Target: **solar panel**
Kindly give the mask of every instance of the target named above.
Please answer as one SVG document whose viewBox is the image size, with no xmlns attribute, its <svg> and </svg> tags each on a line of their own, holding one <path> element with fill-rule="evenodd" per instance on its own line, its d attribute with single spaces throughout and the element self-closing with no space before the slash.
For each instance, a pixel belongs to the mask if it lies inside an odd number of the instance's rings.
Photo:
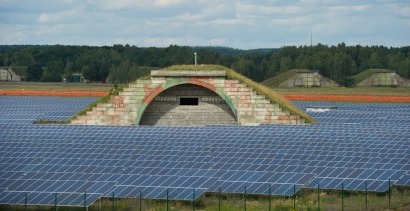
<svg viewBox="0 0 410 211">
<path fill-rule="evenodd" d="M 0 128 L 0 204 L 24 204 L 27 193 L 29 204 L 54 205 L 56 192 L 58 196 L 58 204 L 62 206 L 88 206 L 101 197 L 135 198 L 141 195 L 145 198 L 164 199 L 168 196 L 172 200 L 193 200 L 206 192 L 219 192 L 234 193 L 267 194 L 291 196 L 302 188 L 319 188 L 340 190 L 342 186 L 347 190 L 364 190 L 384 192 L 392 185 L 410 186 L 410 142 L 409 121 L 402 121 L 410 115 L 410 104 L 333 103 L 325 102 L 296 102 L 301 107 L 320 105 L 336 105 L 338 110 L 320 113 L 310 112 L 320 123 L 305 125 L 265 125 L 256 127 L 244 126 L 168 127 L 146 127 L 59 125 L 32 125 L 32 121 L 41 116 L 63 116 L 70 115 L 56 106 L 48 110 L 41 105 L 42 97 L 4 98 L 0 96 L 0 118 Z M 68 99 L 46 97 L 47 103 L 55 105 L 70 104 Z M 77 111 L 82 107 L 71 107 Z M 72 103 L 77 105 L 75 97 Z M 86 200 L 83 199 L 87 190 Z"/>
<path fill-rule="evenodd" d="M 98 98 L 60 97 L 44 97 L 22 96 L 17 97 L 11 96 L 1 96 L 2 111 L 0 114 L 0 123 L 10 123 L 10 121 L 15 121 L 15 123 L 30 123 L 36 120 L 53 121 L 63 121 L 67 120 L 76 113 L 83 108 L 94 101 L 98 100 Z"/>
</svg>

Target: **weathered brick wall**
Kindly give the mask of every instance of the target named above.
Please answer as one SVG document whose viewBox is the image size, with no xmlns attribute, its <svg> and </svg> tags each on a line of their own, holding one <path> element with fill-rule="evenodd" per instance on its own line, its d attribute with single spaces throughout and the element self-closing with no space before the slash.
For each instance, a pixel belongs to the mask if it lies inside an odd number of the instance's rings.
<svg viewBox="0 0 410 211">
<path fill-rule="evenodd" d="M 164 102 L 157 102 L 163 93 L 169 97 L 173 95 L 166 92 L 166 90 L 182 85 L 190 84 L 184 87 L 201 87 L 201 90 L 206 90 L 212 93 L 216 93 L 212 97 L 218 96 L 219 102 L 225 102 L 219 105 L 207 103 L 195 108 L 185 109 L 192 114 L 184 116 L 191 119 L 185 122 L 188 125 L 200 125 L 199 122 L 206 124 L 203 120 L 198 119 L 192 122 L 192 118 L 196 115 L 200 118 L 205 118 L 205 115 L 199 115 L 200 112 L 205 113 L 219 112 L 224 115 L 219 120 L 214 118 L 208 117 L 209 124 L 233 124 L 232 120 L 241 125 L 276 124 L 294 124 L 305 123 L 297 116 L 292 115 L 287 111 L 283 111 L 280 106 L 267 100 L 264 96 L 259 95 L 250 88 L 236 80 L 226 80 L 222 75 L 221 71 L 201 71 L 197 72 L 178 71 L 174 71 L 172 76 L 167 76 L 167 73 L 161 72 L 154 73 L 151 80 L 138 80 L 136 83 L 132 84 L 117 96 L 113 96 L 108 103 L 100 104 L 87 114 L 76 119 L 72 120 L 72 124 L 122 125 L 137 125 L 144 124 L 155 125 L 159 120 L 159 125 L 166 125 L 171 126 L 176 122 L 180 121 L 182 110 L 178 109 L 170 113 L 164 113 L 156 115 L 152 115 L 158 108 L 165 108 Z M 178 72 L 184 77 L 177 77 Z M 149 115 L 157 119 L 150 119 Z M 168 105 L 168 111 L 172 105 Z M 157 117 L 159 116 L 165 117 L 162 119 Z M 183 92 L 182 89 L 176 92 Z M 208 93 L 205 97 L 210 97 Z M 227 118 L 231 115 L 231 119 Z M 206 103 L 205 100 L 201 103 Z"/>
</svg>

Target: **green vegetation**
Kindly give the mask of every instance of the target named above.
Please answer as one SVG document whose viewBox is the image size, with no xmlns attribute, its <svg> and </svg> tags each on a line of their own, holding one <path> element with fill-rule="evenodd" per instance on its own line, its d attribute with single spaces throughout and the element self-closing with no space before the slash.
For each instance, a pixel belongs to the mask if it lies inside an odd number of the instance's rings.
<svg viewBox="0 0 410 211">
<path fill-rule="evenodd" d="M 341 84 L 342 86 L 351 88 L 352 87 L 355 85 L 355 82 L 353 78 L 351 77 L 345 77 L 344 79 L 343 77 Z"/>
<path fill-rule="evenodd" d="M 18 75 L 23 75 L 24 77 L 27 73 L 27 66 L 13 66 L 12 70 Z"/>
<path fill-rule="evenodd" d="M 140 210 L 138 209 L 155 211 L 164 210 L 196 210 L 217 211 L 221 210 L 226 211 L 230 211 L 245 210 L 245 200 L 246 202 L 246 210 L 252 211 L 269 210 L 275 211 L 284 210 L 312 210 L 318 210 L 318 206 L 322 210 L 341 210 L 343 205 L 344 210 L 377 210 L 408 210 L 410 206 L 410 191 L 406 188 L 402 188 L 396 187 L 391 190 L 390 201 L 388 193 L 368 193 L 367 196 L 364 192 L 346 191 L 345 192 L 324 190 L 320 191 L 318 196 L 317 190 L 307 189 L 302 189 L 295 197 L 274 196 L 270 197 L 266 195 L 247 195 L 245 199 L 244 194 L 225 194 L 211 193 L 202 195 L 196 200 L 194 205 L 188 201 L 173 201 L 159 200 L 132 198 L 122 199 L 124 198 L 115 198 L 114 201 L 110 198 L 105 198 L 98 200 L 87 209 L 90 211 L 113 210 Z M 0 210 L 11 210 L 20 211 L 25 210 L 25 206 L 4 205 L 0 205 Z M 28 210 L 55 210 L 54 206 L 28 206 Z M 76 211 L 84 210 L 84 207 L 57 207 L 61 211 Z"/>
<path fill-rule="evenodd" d="M 150 67 L 142 67 L 138 66 L 135 62 L 131 62 L 130 60 L 126 60 L 125 62 L 121 62 L 118 66 L 114 64 L 110 69 L 110 73 L 108 77 L 109 82 L 113 82 L 117 81 L 123 83 L 133 81 L 142 76 L 149 75 L 151 70 L 156 69 L 158 68 Z"/>
<path fill-rule="evenodd" d="M 27 79 L 29 81 L 40 81 L 42 77 L 44 70 L 42 66 L 40 65 L 32 65 L 27 68 L 26 80 Z"/>
<path fill-rule="evenodd" d="M 58 121 L 48 120 L 38 119 L 34 121 L 33 124 L 66 124 L 69 122 L 63 121 Z"/>
<path fill-rule="evenodd" d="M 234 80 L 238 80 L 243 83 L 255 90 L 259 94 L 264 95 L 270 100 L 275 103 L 279 104 L 283 109 L 288 110 L 291 114 L 298 115 L 302 118 L 306 120 L 307 124 L 315 121 L 313 118 L 303 112 L 298 108 L 288 101 L 281 96 L 276 93 L 271 89 L 244 76 L 231 69 L 218 65 L 202 65 L 198 66 L 192 65 L 177 65 L 175 66 L 168 67 L 163 70 L 193 70 L 197 71 L 204 70 L 224 70 L 226 73 L 226 78 Z"/>
<path fill-rule="evenodd" d="M 349 78 L 366 70 L 375 68 L 395 70 L 401 77 L 410 78 L 410 46 L 401 47 L 367 46 L 346 46 L 343 42 L 335 46 L 330 46 L 319 44 L 315 46 L 285 46 L 278 49 L 269 49 L 243 50 L 220 47 L 193 47 L 172 45 L 165 48 L 143 48 L 127 45 L 119 45 L 98 47 L 53 45 L 41 46 L 32 45 L 16 46 L 0 46 L 0 66 L 16 67 L 21 66 L 29 68 L 36 65 L 43 68 L 42 72 L 33 74 L 26 80 L 49 82 L 62 81 L 63 77 L 67 79 L 74 73 L 79 72 L 88 80 L 92 82 L 99 82 L 108 79 L 112 82 L 118 79 L 121 83 L 130 82 L 147 73 L 143 67 L 154 67 L 163 68 L 168 66 L 194 63 L 194 51 L 198 56 L 198 64 L 215 64 L 228 67 L 245 76 L 255 81 L 260 82 L 293 69 L 307 69 L 317 71 L 322 75 L 340 84 L 351 85 Z M 24 71 L 19 72 L 24 76 Z M 27 71 L 27 76 L 32 72 Z"/>
<path fill-rule="evenodd" d="M 107 103 L 110 99 L 112 96 L 116 96 L 119 95 L 120 92 L 124 90 L 125 87 L 128 87 L 128 84 L 120 84 L 116 81 L 113 86 L 108 95 L 105 96 L 96 101 L 95 101 L 84 108 L 75 115 L 65 122 L 66 123 L 70 123 L 73 118 L 74 120 L 77 116 L 81 116 L 86 115 L 87 112 L 90 111 L 99 104 L 102 103 Z"/>
<path fill-rule="evenodd" d="M 373 86 L 390 86 L 396 88 L 398 84 L 397 83 L 397 79 L 390 73 L 394 72 L 394 71 L 383 69 L 370 69 L 365 71 L 364 71 L 356 75 L 351 77 L 354 82 L 357 83 L 361 82 L 374 74 L 379 74 L 375 77 L 374 77 L 372 82 L 371 82 Z"/>
<path fill-rule="evenodd" d="M 269 87 L 276 87 L 280 85 L 280 84 L 288 79 L 297 73 L 298 69 L 294 69 L 287 71 L 280 74 L 274 77 L 269 78 L 263 81 L 262 84 Z"/>
<path fill-rule="evenodd" d="M 369 69 L 364 71 L 363 71 L 351 77 L 354 81 L 354 84 L 356 84 L 364 80 L 375 73 L 375 69 Z"/>
</svg>

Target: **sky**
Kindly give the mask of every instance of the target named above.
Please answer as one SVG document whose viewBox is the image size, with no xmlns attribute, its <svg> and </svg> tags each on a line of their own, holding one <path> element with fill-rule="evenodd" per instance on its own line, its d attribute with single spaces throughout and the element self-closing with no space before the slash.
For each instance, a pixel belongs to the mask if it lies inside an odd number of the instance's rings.
<svg viewBox="0 0 410 211">
<path fill-rule="evenodd" d="M 127 44 L 140 47 L 166 47 L 170 45 L 191 46 L 223 46 L 241 49 L 278 48 L 285 46 L 301 46 L 313 44 L 336 45 L 343 42 L 347 45 L 381 45 L 389 47 L 410 46 L 410 0 L 221 0 L 0 0 L 0 45 L 13 44 L 48 44 L 106 46 L 117 44 Z"/>
</svg>

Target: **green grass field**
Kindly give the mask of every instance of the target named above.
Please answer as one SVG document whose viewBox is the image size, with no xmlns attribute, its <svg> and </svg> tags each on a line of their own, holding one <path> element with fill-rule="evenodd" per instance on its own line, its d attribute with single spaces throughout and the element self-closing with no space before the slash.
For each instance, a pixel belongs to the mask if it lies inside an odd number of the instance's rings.
<svg viewBox="0 0 410 211">
<path fill-rule="evenodd" d="M 283 82 L 289 78 L 293 76 L 297 73 L 298 69 L 291 69 L 293 70 L 289 70 L 274 77 L 269 78 L 265 80 L 262 82 L 260 82 L 266 86 L 271 87 L 276 87 L 280 85 Z"/>
</svg>

